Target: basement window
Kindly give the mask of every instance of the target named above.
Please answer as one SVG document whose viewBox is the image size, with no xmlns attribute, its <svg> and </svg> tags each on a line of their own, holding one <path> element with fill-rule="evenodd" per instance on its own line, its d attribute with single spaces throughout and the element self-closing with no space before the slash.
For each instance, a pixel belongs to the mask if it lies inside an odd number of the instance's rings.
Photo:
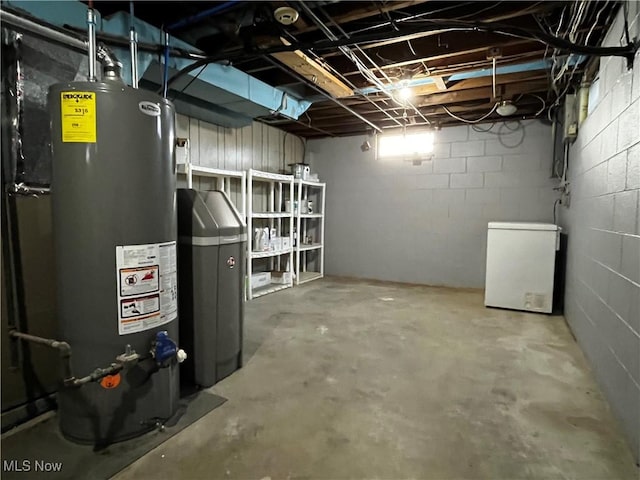
<svg viewBox="0 0 640 480">
<path fill-rule="evenodd" d="M 404 159 L 408 160 L 419 159 L 424 159 L 431 156 L 433 150 L 434 136 L 433 132 L 423 132 L 396 134 L 387 134 L 378 136 L 378 149 L 377 147 L 378 158 L 385 159 Z"/>
</svg>

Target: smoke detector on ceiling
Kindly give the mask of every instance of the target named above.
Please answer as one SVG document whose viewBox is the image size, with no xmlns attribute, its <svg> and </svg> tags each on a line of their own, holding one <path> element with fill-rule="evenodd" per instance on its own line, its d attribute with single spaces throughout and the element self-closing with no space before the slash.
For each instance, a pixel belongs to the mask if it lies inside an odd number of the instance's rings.
<svg viewBox="0 0 640 480">
<path fill-rule="evenodd" d="M 501 116 L 509 116 L 515 114 L 517 110 L 517 107 L 510 100 L 506 100 L 501 102 L 500 103 L 496 109 L 496 112 Z"/>
<path fill-rule="evenodd" d="M 276 20 L 280 23 L 284 25 L 290 25 L 296 22 L 299 17 L 299 13 L 294 8 L 287 6 L 277 8 L 274 12 L 274 16 Z"/>
</svg>

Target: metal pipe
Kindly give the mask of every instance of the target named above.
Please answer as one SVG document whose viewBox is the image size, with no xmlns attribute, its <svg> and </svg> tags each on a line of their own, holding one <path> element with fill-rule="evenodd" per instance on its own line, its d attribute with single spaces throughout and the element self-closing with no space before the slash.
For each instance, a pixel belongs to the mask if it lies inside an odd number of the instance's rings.
<svg viewBox="0 0 640 480">
<path fill-rule="evenodd" d="M 299 2 L 302 8 L 310 17 L 318 27 L 330 40 L 338 40 L 338 38 L 315 14 L 304 2 Z M 402 123 L 382 109 L 366 95 L 363 95 L 363 97 L 381 111 L 389 118 L 400 126 L 402 126 Z M 356 55 L 347 46 L 342 46 L 338 48 L 349 60 L 353 61 L 352 55 Z M 349 36 L 342 29 L 342 32 L 348 40 Z"/>
<path fill-rule="evenodd" d="M 182 19 L 168 26 L 166 30 L 173 30 L 187 26 L 205 18 L 219 12 L 224 10 L 238 2 L 237 1 L 229 1 L 215 6 L 184 19 Z"/>
<path fill-rule="evenodd" d="M 362 98 L 373 105 L 377 109 L 381 112 L 385 114 L 388 118 L 396 122 L 400 126 L 404 125 L 397 120 L 387 112 L 375 102 L 369 98 L 369 96 L 365 94 L 359 94 Z M 346 84 L 354 91 L 358 90 L 356 86 L 340 72 L 339 72 L 329 65 L 324 65 L 331 70 L 334 75 L 342 80 Z M 323 63 L 323 60 L 314 52 L 310 51 L 309 54 L 314 56 L 314 59 L 320 63 Z M 291 35 L 289 36 L 295 40 L 295 38 Z M 251 73 L 250 71 L 245 73 Z M 304 123 L 300 122 L 301 123 L 304 125 Z"/>
<path fill-rule="evenodd" d="M 11 194 L 29 195 L 33 196 L 46 195 L 50 194 L 50 187 L 35 187 L 27 185 L 23 183 L 14 183 L 6 186 L 6 191 Z"/>
<path fill-rule="evenodd" d="M 69 386 L 78 387 L 91 382 L 95 382 L 100 380 L 107 376 L 115 374 L 123 370 L 124 366 L 121 364 L 112 363 L 109 367 L 102 369 L 103 368 L 98 368 L 90 374 L 84 377 L 77 379 L 74 378 L 71 382 L 65 382 L 65 385 Z"/>
<path fill-rule="evenodd" d="M 338 41 L 339 39 L 305 3 L 300 0 L 299 4 L 304 11 L 327 37 L 329 40 Z M 358 60 L 353 50 L 346 46 L 339 46 L 339 50 L 358 67 Z M 376 69 L 380 71 L 388 82 L 392 83 L 390 78 L 386 74 L 357 44 L 356 47 L 360 52 Z M 405 103 L 413 109 L 424 121 L 429 122 L 414 104 L 407 100 Z M 393 102 L 398 103 L 391 93 L 389 93 L 381 82 L 376 86 L 380 87 L 384 94 L 388 96 Z M 334 23 L 346 39 L 350 39 L 350 36 L 340 27 Z M 400 125 L 403 124 L 396 119 L 391 119 Z M 368 69 L 361 61 L 360 63 L 362 68 Z M 372 83 L 370 79 L 367 79 Z"/>
<path fill-rule="evenodd" d="M 492 59 L 492 86 L 493 98 L 495 101 L 496 97 L 496 58 L 495 55 Z"/>
<path fill-rule="evenodd" d="M 134 6 L 133 0 L 130 0 L 130 45 L 131 67 L 131 87 L 138 89 L 138 62 L 137 39 L 137 33 L 135 29 Z"/>
<path fill-rule="evenodd" d="M 36 336 L 20 332 L 16 330 L 11 330 L 9 333 L 10 337 L 34 343 L 59 350 L 61 358 L 63 362 L 63 376 L 65 383 L 71 378 L 73 378 L 70 362 L 71 356 L 71 346 L 66 342 Z"/>
<path fill-rule="evenodd" d="M 88 39 L 88 80 L 92 82 L 96 80 L 96 45 L 95 26 L 96 28 L 95 13 L 93 8 L 88 8 L 87 11 Z"/>
<path fill-rule="evenodd" d="M 130 44 L 130 36 L 122 36 L 101 32 L 96 32 L 96 39 L 99 41 L 109 45 L 124 48 L 128 48 Z M 170 52 L 171 56 L 194 60 L 198 60 L 206 58 L 204 54 L 189 50 L 177 47 L 171 47 Z M 164 51 L 164 45 L 142 42 L 141 42 L 137 36 L 137 50 L 157 54 L 162 54 Z M 72 26 L 64 26 L 72 33 L 77 32 L 84 34 L 84 29 Z"/>
<path fill-rule="evenodd" d="M 66 342 L 23 333 L 14 329 L 9 331 L 9 336 L 15 338 L 59 350 L 61 358 L 63 362 L 63 382 L 66 387 L 79 387 L 87 383 L 98 381 L 107 376 L 112 375 L 124 369 L 126 365 L 134 364 L 144 359 L 131 350 L 128 345 L 125 354 L 116 357 L 117 363 L 113 363 L 105 368 L 98 368 L 88 375 L 77 379 L 73 374 L 71 366 L 71 357 L 72 353 L 71 346 Z"/>
<path fill-rule="evenodd" d="M 584 81 L 580 86 L 578 100 L 578 124 L 580 127 L 588 115 L 589 91 L 590 82 Z"/>
<path fill-rule="evenodd" d="M 87 53 L 89 49 L 89 41 L 73 37 L 67 33 L 56 30 L 47 25 L 41 24 L 19 16 L 0 7 L 0 14 L 2 19 L 2 23 L 7 25 L 16 30 L 56 44 L 70 48 L 81 53 Z M 115 65 L 118 61 L 114 54 L 105 46 L 100 44 L 95 47 L 97 58 L 102 64 Z M 94 76 L 95 74 L 95 60 L 94 62 Z"/>
<path fill-rule="evenodd" d="M 168 63 L 169 61 L 169 33 L 165 31 L 164 36 L 165 48 L 164 57 L 163 82 L 163 98 L 167 98 L 168 89 L 169 83 L 168 79 L 169 67 Z"/>
<path fill-rule="evenodd" d="M 59 45 L 66 46 L 83 53 L 87 53 L 87 41 L 72 37 L 67 34 L 19 16 L 1 7 L 0 11 L 2 23 L 24 33 L 29 33 L 38 38 L 50 41 Z"/>
</svg>

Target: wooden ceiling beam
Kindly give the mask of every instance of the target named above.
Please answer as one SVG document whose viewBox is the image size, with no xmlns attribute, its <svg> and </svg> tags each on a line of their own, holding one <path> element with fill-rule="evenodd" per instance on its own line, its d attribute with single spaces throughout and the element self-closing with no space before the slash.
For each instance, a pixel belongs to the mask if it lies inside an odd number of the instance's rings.
<svg viewBox="0 0 640 480">
<path fill-rule="evenodd" d="M 493 99 L 492 87 L 483 87 L 466 90 L 434 94 L 424 97 L 424 99 L 418 102 L 416 106 L 420 107 L 436 105 L 446 105 L 482 99 Z M 548 85 L 546 80 L 537 80 L 532 81 L 506 85 L 502 90 L 502 94 L 497 94 L 504 99 L 511 99 L 519 94 L 542 91 L 546 90 Z"/>
<path fill-rule="evenodd" d="M 369 134 L 371 130 L 369 126 L 361 122 L 347 125 L 341 124 L 326 128 L 326 130 L 332 132 L 332 136 L 349 136 L 363 134 Z M 439 112 L 425 114 L 432 124 L 437 124 L 441 126 L 460 125 L 459 121 L 454 119 L 440 109 Z M 287 126 L 280 127 L 289 132 L 307 138 L 321 138 L 329 136 L 294 124 L 290 124 Z M 518 115 L 511 118 L 521 120 L 531 118 L 536 118 L 535 114 L 540 110 L 534 102 L 530 104 L 519 104 Z M 464 115 L 464 113 L 477 112 L 476 116 L 487 112 L 493 105 L 487 104 L 465 109 L 462 107 L 449 109 L 454 113 Z M 478 124 L 500 122 L 506 119 L 495 114 Z M 391 130 L 399 127 L 390 123 L 380 126 L 385 130 Z M 407 128 L 416 128 L 425 123 L 420 119 L 416 124 L 408 124 Z M 473 115 L 468 119 L 472 120 Z"/>
<path fill-rule="evenodd" d="M 355 9 L 347 13 L 333 17 L 334 22 L 340 25 L 378 15 L 384 13 L 407 8 L 427 2 L 431 0 L 410 0 L 408 1 L 396 1 L 383 5 L 371 7 L 364 7 Z M 298 33 L 305 33 L 319 29 L 314 24 L 307 27 L 298 29 Z"/>
<path fill-rule="evenodd" d="M 504 85 L 522 82 L 529 80 L 547 79 L 547 70 L 532 70 L 534 71 L 521 72 L 499 75 L 496 76 L 496 85 Z M 490 86 L 494 83 L 491 76 L 474 78 L 448 83 L 448 91 L 459 91 L 481 87 Z M 431 94 L 438 93 L 437 88 L 432 84 L 421 85 L 412 89 L 414 96 L 418 97 Z"/>
<path fill-rule="evenodd" d="M 547 78 L 547 70 L 534 70 L 534 71 L 512 73 L 510 74 L 496 75 L 496 85 L 503 85 L 522 82 L 529 80 L 541 80 Z M 481 87 L 491 86 L 493 81 L 491 76 L 487 76 L 447 83 L 448 91 L 452 92 Z M 415 97 L 419 97 L 425 95 L 439 93 L 432 83 L 425 85 L 411 88 Z M 309 112 L 314 112 L 326 110 L 337 109 L 333 103 L 325 102 L 320 102 L 315 104 L 310 108 Z M 343 99 L 341 102 L 351 107 L 356 107 L 370 103 L 360 97 L 355 97 L 351 99 Z M 377 97 L 372 95 L 368 97 L 375 102 L 382 102 L 386 101 L 390 103 L 387 97 Z M 394 108 L 398 109 L 403 107 L 394 105 Z"/>
<path fill-rule="evenodd" d="M 486 93 L 482 96 L 478 96 L 467 100 L 475 103 L 462 105 L 446 105 L 448 109 L 454 113 L 464 114 L 477 112 L 484 113 L 489 112 L 496 102 L 490 99 L 491 93 L 487 96 Z M 333 118 L 319 119 L 311 117 L 311 126 L 330 131 L 334 128 L 363 122 L 357 118 L 352 116 L 345 116 Z M 425 105 L 420 107 L 420 111 L 425 117 L 429 117 L 445 113 L 442 109 L 443 104 L 433 103 L 435 104 Z M 366 116 L 371 121 L 381 126 L 388 123 L 395 124 L 393 120 L 379 112 L 372 112 Z M 524 97 L 517 102 L 519 108 L 523 109 L 529 106 L 537 110 L 542 106 L 540 101 L 534 97 Z M 413 118 L 419 122 L 420 118 L 415 112 L 407 111 L 407 118 Z M 532 85 L 529 89 L 532 93 L 543 91 Z M 397 119 L 401 121 L 403 117 L 400 114 Z"/>
<path fill-rule="evenodd" d="M 473 102 L 486 100 L 488 102 L 496 103 L 492 99 L 492 88 L 487 86 L 456 92 L 449 92 L 432 95 L 414 103 L 421 109 L 425 107 L 434 106 L 445 105 L 454 107 L 456 104 Z M 506 85 L 501 94 L 501 97 L 510 99 L 516 97 L 520 94 L 541 93 L 543 97 L 546 97 L 547 85 L 546 80 L 541 79 Z M 317 111 L 312 108 L 307 112 L 312 122 L 317 122 L 327 120 L 339 121 L 338 119 L 352 117 L 349 113 L 342 110 L 333 109 L 319 115 Z M 381 114 L 380 110 L 357 108 L 352 106 L 359 114 L 367 116 Z M 397 110 L 402 111 L 402 108 L 396 109 L 387 108 L 382 110 L 394 115 L 393 110 Z M 416 114 L 411 110 L 407 108 L 407 114 L 411 116 Z"/>
<path fill-rule="evenodd" d="M 415 33 L 377 42 L 361 45 L 361 49 L 370 49 L 388 45 L 409 40 L 414 40 L 420 38 L 438 35 L 441 35 L 449 31 L 446 29 L 428 31 Z M 499 17 L 501 22 L 508 20 L 512 20 L 535 13 L 541 13 L 552 10 L 556 8 L 555 2 L 546 2 L 538 2 L 534 5 L 520 10 L 516 10 L 504 14 Z M 476 21 L 490 23 L 492 17 L 485 17 L 474 20 Z"/>
<path fill-rule="evenodd" d="M 353 90 L 330 72 L 322 65 L 310 58 L 298 49 L 292 52 L 285 52 L 275 53 L 270 55 L 287 67 L 328 93 L 335 98 L 349 97 L 354 94 Z M 284 39 L 281 39 L 286 46 L 291 44 Z"/>
<path fill-rule="evenodd" d="M 539 43 L 526 40 L 509 41 L 502 44 L 496 41 L 490 42 L 476 42 L 470 43 L 468 39 L 464 41 L 458 40 L 445 52 L 429 44 L 421 46 L 414 45 L 414 49 L 419 56 L 413 56 L 408 59 L 406 53 L 400 53 L 397 49 L 382 53 L 378 56 L 374 56 L 375 60 L 386 59 L 395 61 L 391 63 L 377 62 L 380 69 L 372 67 L 373 71 L 383 70 L 387 72 L 391 70 L 415 69 L 417 67 L 425 67 L 430 70 L 435 68 L 459 64 L 486 60 L 488 51 L 492 48 L 501 48 L 502 57 L 510 57 L 525 54 L 529 52 L 545 50 Z M 329 63 L 340 71 L 344 71 L 347 76 L 359 73 L 347 59 L 332 58 Z"/>
</svg>

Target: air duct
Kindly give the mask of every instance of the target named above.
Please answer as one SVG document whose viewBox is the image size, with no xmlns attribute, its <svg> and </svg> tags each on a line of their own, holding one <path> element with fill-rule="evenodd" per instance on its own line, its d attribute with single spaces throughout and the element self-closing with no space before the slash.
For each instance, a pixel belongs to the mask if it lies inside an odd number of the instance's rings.
<svg viewBox="0 0 640 480">
<path fill-rule="evenodd" d="M 173 98 L 177 113 L 185 114 L 204 121 L 227 127 L 240 127 L 250 124 L 253 119 L 275 113 L 297 120 L 311 105 L 311 101 L 301 99 L 269 85 L 233 67 L 214 63 L 185 76 L 185 82 L 174 85 L 167 93 L 168 98 Z M 63 25 L 86 29 L 87 6 L 80 2 L 60 2 L 52 9 L 48 2 L 33 2 L 21 0 L 8 0 L 3 2 L 2 19 L 4 23 L 10 15 L 22 20 L 19 16 L 6 11 L 5 6 L 17 8 L 59 27 Z M 131 17 L 129 13 L 119 12 L 106 19 L 97 18 L 98 31 L 130 39 L 131 27 L 135 29 L 139 42 L 157 45 L 163 45 L 163 34 L 160 30 L 147 23 Z M 137 55 L 138 75 L 140 86 L 156 90 L 161 86 L 163 67 L 157 60 L 157 54 L 139 51 Z M 76 50 L 87 51 L 86 43 L 47 26 L 46 32 L 39 37 L 67 44 Z M 171 57 L 169 64 L 169 76 L 191 64 L 194 60 Z M 198 50 L 188 44 L 172 37 L 170 46 L 193 52 Z M 133 86 L 132 67 L 127 62 L 123 67 L 123 79 Z M 130 55 L 131 46 L 128 41 L 127 48 L 114 47 L 114 51 L 122 58 Z M 102 56 L 99 44 L 97 50 L 98 60 Z"/>
</svg>

